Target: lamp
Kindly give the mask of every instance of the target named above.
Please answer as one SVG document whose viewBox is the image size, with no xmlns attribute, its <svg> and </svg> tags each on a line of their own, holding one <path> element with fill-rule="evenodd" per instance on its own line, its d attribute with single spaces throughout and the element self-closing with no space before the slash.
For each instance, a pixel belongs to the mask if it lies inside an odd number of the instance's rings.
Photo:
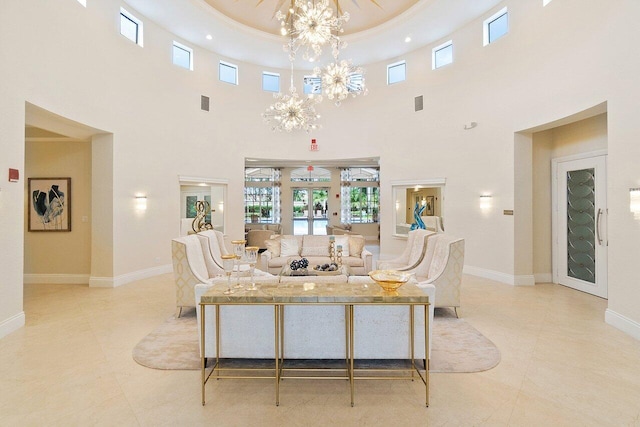
<svg viewBox="0 0 640 427">
<path fill-rule="evenodd" d="M 142 195 L 138 196 L 135 196 L 135 209 L 138 211 L 145 211 L 147 208 L 147 197 Z"/>
<path fill-rule="evenodd" d="M 487 210 L 491 208 L 492 202 L 492 196 L 490 195 L 481 195 L 480 198 L 480 209 L 483 210 Z"/>
<path fill-rule="evenodd" d="M 640 219 L 640 188 L 629 188 L 630 200 L 630 212 L 634 214 L 634 219 Z"/>
</svg>

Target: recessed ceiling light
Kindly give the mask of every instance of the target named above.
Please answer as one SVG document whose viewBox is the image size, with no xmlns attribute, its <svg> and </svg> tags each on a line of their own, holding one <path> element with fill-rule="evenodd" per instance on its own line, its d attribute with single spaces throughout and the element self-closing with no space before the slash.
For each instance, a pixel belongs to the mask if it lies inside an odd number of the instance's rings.
<svg viewBox="0 0 640 427">
<path fill-rule="evenodd" d="M 405 39 L 405 43 L 407 43 L 411 42 L 412 38 L 411 40 L 411 37 L 407 36 Z"/>
<path fill-rule="evenodd" d="M 207 40 L 211 40 L 213 39 L 212 35 L 208 34 L 207 36 L 206 34 L 206 38 Z"/>
</svg>

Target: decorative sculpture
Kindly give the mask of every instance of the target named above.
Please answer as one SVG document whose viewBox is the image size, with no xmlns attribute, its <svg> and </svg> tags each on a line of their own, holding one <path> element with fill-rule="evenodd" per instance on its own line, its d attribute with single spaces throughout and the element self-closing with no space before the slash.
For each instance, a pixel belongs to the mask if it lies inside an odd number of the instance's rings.
<svg viewBox="0 0 640 427">
<path fill-rule="evenodd" d="M 424 223 L 421 219 L 421 215 L 424 210 L 425 210 L 426 206 L 424 205 L 420 206 L 420 204 L 416 202 L 416 204 L 414 210 L 414 214 L 413 214 L 415 222 L 411 224 L 411 230 L 422 229 L 426 229 L 426 227 Z"/>
<path fill-rule="evenodd" d="M 214 229 L 211 223 L 207 223 L 205 219 L 207 211 L 211 208 L 207 201 L 196 201 L 195 205 L 196 211 L 196 216 L 192 223 L 192 227 L 193 231 L 197 233 L 201 231 Z"/>
</svg>

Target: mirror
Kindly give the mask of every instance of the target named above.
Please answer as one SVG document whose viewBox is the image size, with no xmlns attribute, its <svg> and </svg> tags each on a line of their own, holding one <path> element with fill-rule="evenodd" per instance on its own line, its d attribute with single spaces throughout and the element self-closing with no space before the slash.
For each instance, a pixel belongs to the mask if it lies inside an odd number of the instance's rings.
<svg viewBox="0 0 640 427">
<path fill-rule="evenodd" d="M 420 219 L 425 225 L 427 229 L 434 229 L 436 222 L 443 223 L 443 207 L 445 179 L 436 179 L 416 181 L 405 181 L 392 183 L 392 191 L 394 203 L 393 216 L 393 235 L 399 237 L 406 237 L 411 229 L 412 224 L 417 223 L 415 215 L 419 214 Z M 436 221 L 438 217 L 440 221 Z"/>
<path fill-rule="evenodd" d="M 192 224 L 196 214 L 195 206 L 197 201 L 203 201 L 207 202 L 209 211 L 205 218 L 206 222 L 212 224 L 213 229 L 224 232 L 225 228 L 224 208 L 226 193 L 226 183 L 218 182 L 214 180 L 181 177 L 180 182 L 180 235 L 186 235 L 192 232 Z"/>
</svg>

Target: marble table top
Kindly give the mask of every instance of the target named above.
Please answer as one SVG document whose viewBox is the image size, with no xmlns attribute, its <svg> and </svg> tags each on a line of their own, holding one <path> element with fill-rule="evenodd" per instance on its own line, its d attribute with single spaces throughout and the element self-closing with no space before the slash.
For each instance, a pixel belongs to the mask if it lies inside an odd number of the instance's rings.
<svg viewBox="0 0 640 427">
<path fill-rule="evenodd" d="M 216 284 L 201 297 L 201 303 L 208 304 L 405 304 L 418 304 L 423 305 L 429 303 L 428 295 L 413 283 L 407 283 L 394 292 L 385 292 L 377 284 L 321 283 L 315 283 L 311 280 L 305 283 L 293 282 L 270 283 L 258 284 L 258 290 L 236 289 L 233 294 L 225 295 L 226 285 Z"/>
</svg>

